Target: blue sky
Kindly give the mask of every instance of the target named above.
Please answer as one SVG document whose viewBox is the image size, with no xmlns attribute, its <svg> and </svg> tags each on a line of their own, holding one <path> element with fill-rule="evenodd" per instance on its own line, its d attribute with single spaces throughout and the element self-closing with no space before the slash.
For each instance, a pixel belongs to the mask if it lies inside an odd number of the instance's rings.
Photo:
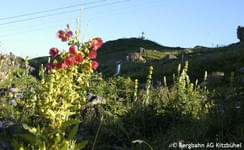
<svg viewBox="0 0 244 150">
<path fill-rule="evenodd" d="M 61 49 L 67 49 L 67 46 L 56 38 L 56 34 L 57 30 L 62 29 L 69 23 L 72 29 L 76 29 L 76 18 L 81 16 L 81 40 L 85 41 L 94 37 L 100 37 L 107 41 L 122 38 L 138 37 L 141 32 L 145 32 L 145 37 L 158 43 L 167 46 L 193 47 L 196 45 L 200 45 L 212 47 L 217 45 L 226 45 L 239 41 L 236 37 L 236 29 L 238 25 L 244 25 L 244 1 L 242 0 L 61 0 L 10 0 L 6 0 L 0 4 L 0 52 L 4 53 L 11 52 L 18 56 L 24 57 L 26 56 L 35 57 L 48 55 L 49 50 L 52 46 Z M 51 9 L 60 8 L 73 5 L 91 2 L 89 4 L 75 7 L 58 11 L 11 19 L 3 19 L 3 18 Z M 59 13 L 58 15 L 26 21 L 24 22 L 4 24 L 13 21 L 34 18 L 39 16 L 52 14 Z M 82 11 L 76 11 L 69 13 L 61 13 L 63 11 L 70 11 L 82 8 Z M 111 2 L 119 2 L 112 5 Z"/>
</svg>

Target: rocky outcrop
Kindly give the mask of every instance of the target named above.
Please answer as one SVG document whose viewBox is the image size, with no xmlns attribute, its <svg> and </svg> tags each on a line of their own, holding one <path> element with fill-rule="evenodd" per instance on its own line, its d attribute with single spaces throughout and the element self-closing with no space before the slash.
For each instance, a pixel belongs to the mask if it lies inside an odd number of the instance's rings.
<svg viewBox="0 0 244 150">
<path fill-rule="evenodd" d="M 1 82 L 7 79 L 9 74 L 13 69 L 14 68 L 18 68 L 24 65 L 23 64 L 24 60 L 18 57 L 17 57 L 11 53 L 9 54 L 0 54 L 0 82 Z"/>
<path fill-rule="evenodd" d="M 224 79 L 225 75 L 225 74 L 224 72 L 220 72 L 216 71 L 218 72 L 213 72 L 207 75 L 207 80 L 200 83 L 200 86 L 204 87 L 205 86 L 212 87 L 221 86 L 219 85 L 223 84 Z"/>
<path fill-rule="evenodd" d="M 102 104 L 106 104 L 106 99 L 104 97 L 95 95 L 92 93 L 88 93 L 87 97 L 88 103 L 89 104 L 93 105 Z"/>
<path fill-rule="evenodd" d="M 0 70 L 1 72 L 5 72 L 9 70 L 11 66 L 19 67 L 24 64 L 23 63 L 24 60 L 18 57 L 17 57 L 11 53 L 9 54 L 0 54 Z"/>
<path fill-rule="evenodd" d="M 237 31 L 237 36 L 240 41 L 240 42 L 244 42 L 244 27 L 242 26 L 238 26 Z"/>
<path fill-rule="evenodd" d="M 177 56 L 170 54 L 166 57 L 170 60 L 178 59 L 177 58 Z"/>
<path fill-rule="evenodd" d="M 131 53 L 129 56 L 131 61 L 135 62 L 139 62 L 146 63 L 146 59 L 142 57 L 144 56 L 140 55 L 140 53 L 134 52 L 136 53 Z"/>
</svg>

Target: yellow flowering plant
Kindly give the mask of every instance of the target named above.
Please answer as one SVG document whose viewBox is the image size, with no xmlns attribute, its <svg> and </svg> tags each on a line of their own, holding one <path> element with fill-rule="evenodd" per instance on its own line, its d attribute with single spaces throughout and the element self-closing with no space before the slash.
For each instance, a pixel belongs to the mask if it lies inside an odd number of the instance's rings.
<svg viewBox="0 0 244 150">
<path fill-rule="evenodd" d="M 59 38 L 64 42 L 68 42 L 69 47 L 69 51 L 60 51 L 56 48 L 51 48 L 49 52 L 50 58 L 46 68 L 42 67 L 39 74 L 41 78 L 41 85 L 39 89 L 37 89 L 20 103 L 23 107 L 34 107 L 35 111 L 34 115 L 35 120 L 31 122 L 27 122 L 23 123 L 23 128 L 29 132 L 25 134 L 19 134 L 18 138 L 23 139 L 23 143 L 18 143 L 15 139 L 12 143 L 16 149 L 22 148 L 27 149 L 31 148 L 44 150 L 45 149 L 58 149 L 56 150 L 65 149 L 81 149 L 86 145 L 86 141 L 77 144 L 75 140 L 75 136 L 81 121 L 78 116 L 81 111 L 82 105 L 86 100 L 87 92 L 92 73 L 96 70 L 99 64 L 95 59 L 97 54 L 95 53 L 102 45 L 102 38 L 95 38 L 85 43 L 78 42 L 79 31 L 74 35 L 67 24 L 67 29 L 58 31 L 57 36 Z"/>
<path fill-rule="evenodd" d="M 198 119 L 208 113 L 212 104 L 210 100 L 208 98 L 208 91 L 206 88 L 202 88 L 198 85 L 198 81 L 194 82 L 196 83 L 191 83 L 189 75 L 187 74 L 189 65 L 188 61 L 186 61 L 184 67 L 181 72 L 181 65 L 178 66 L 178 75 L 177 79 L 174 80 L 175 90 L 172 91 L 173 96 L 172 105 L 172 110 L 177 110 L 175 111 L 181 112 L 182 115 L 189 115 L 193 118 Z"/>
</svg>

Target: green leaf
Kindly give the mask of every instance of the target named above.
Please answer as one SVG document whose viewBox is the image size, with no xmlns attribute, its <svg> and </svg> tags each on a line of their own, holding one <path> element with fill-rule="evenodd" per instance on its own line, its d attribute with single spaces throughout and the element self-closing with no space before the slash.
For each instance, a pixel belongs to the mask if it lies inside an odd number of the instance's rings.
<svg viewBox="0 0 244 150">
<path fill-rule="evenodd" d="M 12 138 L 10 137 L 12 136 L 10 136 L 5 133 L 0 133 L 0 141 L 1 141 L 5 142 L 10 143 Z"/>
<path fill-rule="evenodd" d="M 20 134 L 18 135 L 29 143 L 34 144 L 32 145 L 37 144 L 36 136 L 35 136 L 31 134 Z"/>
<path fill-rule="evenodd" d="M 58 145 L 57 149 L 62 150 L 67 150 L 68 146 L 65 140 L 64 139 L 62 143 Z"/>
<path fill-rule="evenodd" d="M 50 117 L 55 118 L 55 113 L 50 109 L 47 110 L 47 112 L 52 116 Z"/>
<path fill-rule="evenodd" d="M 107 116 L 111 117 L 115 116 L 110 112 L 105 110 L 104 112 Z"/>
<path fill-rule="evenodd" d="M 61 141 L 62 140 L 60 134 L 57 134 L 54 142 L 55 144 L 55 145 Z"/>
<path fill-rule="evenodd" d="M 29 127 L 27 124 L 23 124 L 23 128 L 29 131 L 30 133 L 35 134 L 36 134 L 37 130 L 37 129 L 33 127 L 34 128 Z"/>
<path fill-rule="evenodd" d="M 21 143 L 18 143 L 18 141 L 14 139 L 13 139 L 11 143 L 13 144 L 11 145 L 15 148 L 13 149 L 20 150 L 24 150 L 28 148 L 24 147 Z"/>
<path fill-rule="evenodd" d="M 75 136 L 78 130 L 79 126 L 80 125 L 76 124 L 71 131 L 68 136 L 68 140 L 70 140 L 74 139 Z"/>
<path fill-rule="evenodd" d="M 69 120 L 67 122 L 66 120 L 63 124 L 62 123 L 61 130 L 63 130 L 68 127 L 75 124 L 78 124 L 82 121 L 78 120 Z"/>
<path fill-rule="evenodd" d="M 75 148 L 76 150 L 80 150 L 84 148 L 85 148 L 85 146 L 89 143 L 87 142 L 89 141 L 85 140 L 83 141 L 82 141 L 77 144 L 76 144 Z"/>
<path fill-rule="evenodd" d="M 17 149 L 22 145 L 18 143 L 17 140 L 13 139 L 11 143 L 13 144 L 11 145 L 15 148 L 13 149 Z"/>
</svg>

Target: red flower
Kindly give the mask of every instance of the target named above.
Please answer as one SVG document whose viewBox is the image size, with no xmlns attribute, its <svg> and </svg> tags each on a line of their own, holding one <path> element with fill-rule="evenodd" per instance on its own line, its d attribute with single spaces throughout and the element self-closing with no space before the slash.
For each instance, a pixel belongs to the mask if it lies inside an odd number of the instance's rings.
<svg viewBox="0 0 244 150">
<path fill-rule="evenodd" d="M 69 27 L 69 25 L 67 25 L 67 27 L 66 31 L 60 30 L 56 33 L 56 36 L 62 40 L 63 42 L 67 41 L 71 38 L 73 34 Z"/>
<path fill-rule="evenodd" d="M 67 56 L 64 61 L 64 63 L 68 66 L 72 66 L 75 62 L 75 61 L 74 57 Z"/>
<path fill-rule="evenodd" d="M 61 62 L 57 64 L 57 68 L 60 69 L 67 67 L 67 65 L 63 62 Z"/>
<path fill-rule="evenodd" d="M 64 42 L 68 40 L 68 36 L 67 38 L 65 31 L 61 30 L 59 30 L 56 35 L 56 36 L 62 40 Z"/>
<path fill-rule="evenodd" d="M 71 30 L 70 31 L 70 27 L 68 23 L 67 25 L 66 34 L 66 36 L 71 37 L 73 34 Z"/>
<path fill-rule="evenodd" d="M 88 57 L 91 59 L 95 59 L 97 55 L 96 51 L 93 50 L 89 52 Z"/>
<path fill-rule="evenodd" d="M 50 56 L 55 57 L 58 55 L 59 50 L 56 48 L 51 48 L 49 52 Z"/>
<path fill-rule="evenodd" d="M 92 61 L 92 69 L 95 70 L 98 68 L 99 64 L 97 61 Z"/>
<path fill-rule="evenodd" d="M 79 54 L 75 56 L 75 63 L 80 63 L 84 60 L 83 59 L 82 55 L 79 55 Z"/>
<path fill-rule="evenodd" d="M 56 34 L 57 38 L 62 38 L 65 34 L 66 33 L 62 30 L 59 30 Z"/>
<path fill-rule="evenodd" d="M 91 48 L 90 46 L 91 50 L 96 51 L 102 46 L 103 42 L 101 38 L 94 38 L 93 40 L 92 38 L 91 44 Z"/>
<path fill-rule="evenodd" d="M 69 53 L 72 55 L 76 55 L 77 54 L 75 46 L 71 46 L 69 49 Z"/>
<path fill-rule="evenodd" d="M 72 37 L 73 33 L 72 31 L 68 31 L 67 30 L 66 35 L 68 38 Z"/>
<path fill-rule="evenodd" d="M 50 71 L 52 71 L 55 67 L 55 65 L 51 63 L 48 63 L 47 65 L 47 69 Z"/>
</svg>

